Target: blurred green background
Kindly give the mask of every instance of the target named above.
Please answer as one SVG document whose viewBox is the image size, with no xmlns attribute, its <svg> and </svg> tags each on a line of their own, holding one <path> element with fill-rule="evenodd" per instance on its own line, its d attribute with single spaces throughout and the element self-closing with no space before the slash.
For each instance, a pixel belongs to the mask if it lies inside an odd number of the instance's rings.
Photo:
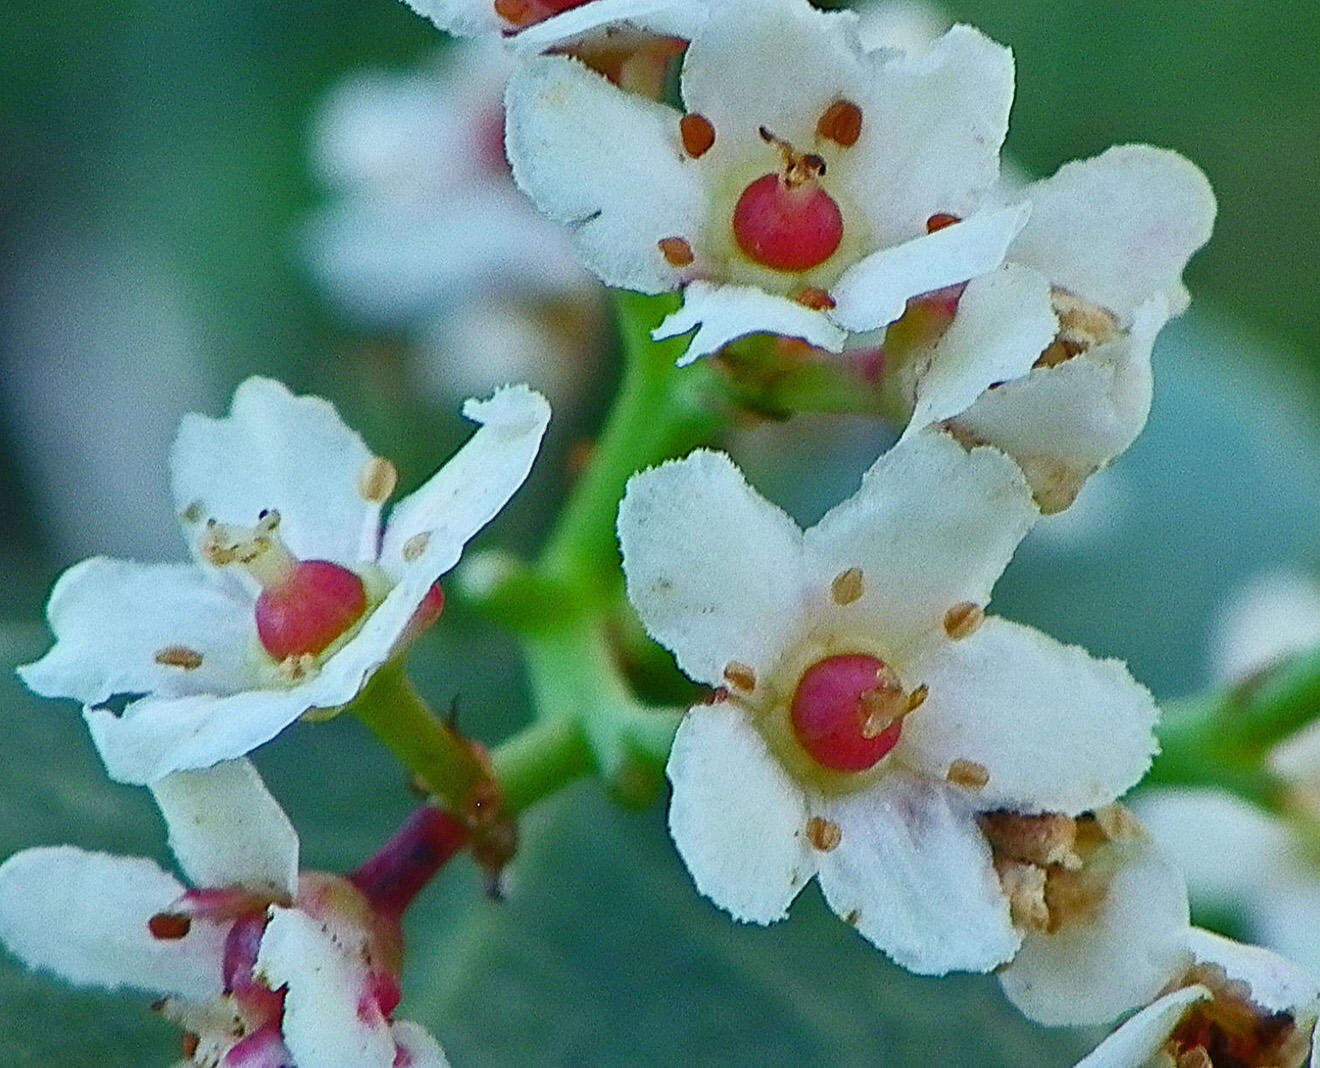
<svg viewBox="0 0 1320 1068">
<path fill-rule="evenodd" d="M 0 768 L 0 855 L 44 841 L 163 855 L 162 833 L 144 793 L 104 782 L 74 708 L 27 697 L 8 669 L 45 649 L 39 606 L 57 571 L 95 550 L 146 557 L 177 553 L 162 462 L 175 419 L 187 407 L 220 411 L 233 384 L 258 371 L 331 396 L 378 450 L 397 459 L 409 484 L 422 478 L 464 434 L 455 413 L 404 391 L 407 340 L 353 330 L 319 297 L 300 261 L 293 235 L 321 195 L 307 168 L 308 121 L 328 88 L 365 63 L 407 68 L 433 51 L 439 35 L 396 0 L 207 3 L 10 0 L 0 30 L 0 711 L 7 746 Z M 1121 658 L 1162 697 L 1202 684 L 1206 629 L 1219 603 L 1240 581 L 1278 561 L 1314 565 L 1320 506 L 1320 306 L 1312 277 L 1320 246 L 1320 3 L 984 0 L 946 6 L 1016 50 L 1019 90 L 1008 151 L 1034 174 L 1127 140 L 1178 148 L 1206 169 L 1221 201 L 1216 237 L 1190 268 L 1194 313 L 1167 331 L 1157 351 L 1157 402 L 1150 429 L 1095 496 L 1100 523 L 1059 523 L 1035 533 L 999 589 L 998 610 Z M 789 923 L 768 931 L 736 928 L 695 895 L 667 840 L 660 809 L 621 813 L 584 785 L 531 818 L 510 904 L 485 903 L 466 860 L 444 875 L 412 916 L 404 1011 L 431 1026 L 457 1064 L 750 1063 L 1065 1065 L 1087 1037 L 1036 1030 L 1003 1006 L 992 979 L 917 980 L 894 970 L 832 918 L 809 889 Z M 258 760 L 302 831 L 307 865 L 341 869 L 357 862 L 412 803 L 399 770 L 348 722 L 285 736 Z M 0 963 L 0 1062 L 18 1065 L 168 1063 L 178 1038 L 135 997 L 78 993 Z M 464 727 L 494 741 L 524 717 L 520 670 L 507 644 L 455 611 L 414 657 L 435 700 L 459 696 Z M 769 492 L 807 518 L 846 491 L 885 438 L 866 427 L 832 448 L 829 471 L 804 481 L 810 451 L 756 473 Z M 559 473 L 553 454 L 533 491 L 517 502 L 493 540 L 528 546 L 550 507 Z"/>
</svg>

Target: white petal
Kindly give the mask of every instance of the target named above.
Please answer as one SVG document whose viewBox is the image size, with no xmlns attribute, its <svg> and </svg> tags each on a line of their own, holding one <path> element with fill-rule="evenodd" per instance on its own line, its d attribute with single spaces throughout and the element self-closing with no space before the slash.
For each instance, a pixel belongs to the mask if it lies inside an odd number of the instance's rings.
<svg viewBox="0 0 1320 1068">
<path fill-rule="evenodd" d="M 797 0 L 722 0 L 712 5 L 710 18 L 693 38 L 684 59 L 680 90 L 687 111 L 703 115 L 714 127 L 716 139 L 710 156 L 727 166 L 745 165 L 747 157 L 764 159 L 767 172 L 773 169 L 777 158 L 758 136 L 762 124 L 778 137 L 802 149 L 815 143 L 817 121 L 829 106 L 840 97 L 854 96 L 872 69 L 864 61 L 857 34 L 857 16 L 851 12 L 823 12 Z"/>
<path fill-rule="evenodd" d="M 1009 263 L 989 274 L 971 279 L 959 300 L 957 312 L 947 331 L 934 346 L 929 365 L 918 375 L 915 407 L 904 437 L 932 424 L 964 412 L 990 385 L 1024 376 L 1057 334 L 1058 322 L 1051 306 L 1049 284 L 1035 272 Z"/>
<path fill-rule="evenodd" d="M 1151 347 L 1168 314 L 1162 298 L 1158 297 L 1137 309 L 1130 331 L 1119 338 L 1055 366 L 1035 368 L 1029 374 L 983 394 L 969 409 L 951 421 L 955 429 L 976 441 L 997 446 L 1021 464 L 1043 505 L 1062 491 L 1066 508 L 1068 489 L 1074 491 L 1086 477 L 1125 451 L 1144 428 L 1150 411 L 1152 392 Z"/>
<path fill-rule="evenodd" d="M 1285 824 L 1253 805 L 1223 791 L 1203 788 L 1173 788 L 1140 791 L 1129 804 L 1162 850 L 1180 870 L 1186 880 L 1193 899 L 1199 904 L 1236 913 L 1244 904 L 1260 896 L 1260 883 L 1282 867 L 1291 836 Z M 1243 879 L 1242 872 L 1253 872 L 1252 880 Z M 1233 857 L 1233 864 L 1225 864 L 1224 857 Z"/>
<path fill-rule="evenodd" d="M 507 92 L 507 151 L 518 184 L 547 216 L 574 229 L 574 240 L 588 267 L 609 285 L 653 293 L 678 289 L 685 275 L 667 263 L 657 242 L 675 236 L 693 243 L 704 224 L 706 206 L 698 162 L 685 157 L 679 141 L 679 116 L 673 109 L 624 92 L 573 59 L 542 56 L 527 63 L 511 78 Z"/>
<path fill-rule="evenodd" d="M 242 887 L 292 895 L 296 891 L 299 860 L 299 838 L 286 814 L 266 788 L 254 766 L 248 760 L 234 760 L 205 770 L 178 772 L 151 784 L 151 790 L 169 829 L 169 843 L 182 869 L 194 886 L 209 888 Z"/>
<path fill-rule="evenodd" d="M 1233 594 L 1221 609 L 1210 639 L 1210 657 L 1213 676 L 1222 683 L 1238 683 L 1289 655 L 1320 648 L 1320 584 L 1314 576 L 1291 567 L 1257 575 Z"/>
<path fill-rule="evenodd" d="M 48 969 L 71 983 L 115 989 L 126 985 L 154 993 L 201 999 L 220 993 L 222 937 L 216 927 L 198 922 L 182 940 L 159 940 L 151 936 L 146 925 L 151 916 L 170 908 L 186 889 L 149 859 L 118 857 L 61 846 L 23 850 L 0 865 L 0 941 L 30 967 Z"/>
<path fill-rule="evenodd" d="M 543 396 L 522 384 L 499 389 L 487 401 L 467 400 L 462 414 L 480 426 L 466 444 L 421 487 L 393 509 L 382 541 L 380 563 L 385 572 L 397 579 L 420 562 L 409 559 L 420 538 L 425 538 L 425 551 L 415 549 L 435 572 L 432 581 L 457 563 L 464 545 L 500 511 L 525 480 L 536 457 L 551 414 Z"/>
<path fill-rule="evenodd" d="M 296 557 L 346 563 L 373 558 L 381 506 L 363 499 L 358 483 L 365 465 L 374 458 L 359 436 L 344 424 L 333 406 L 319 397 L 296 397 L 275 380 L 253 377 L 237 387 L 228 417 L 216 419 L 192 413 L 183 418 L 170 456 L 174 499 L 181 513 L 195 509 L 201 518 L 243 526 L 253 525 L 262 509 L 277 509 L 281 518 L 279 535 Z M 184 533 L 195 552 L 203 525 L 184 521 Z"/>
<path fill-rule="evenodd" d="M 1189 915 L 1186 887 L 1177 869 L 1145 840 L 1105 844 L 1086 862 L 1098 876 L 1112 871 L 1112 880 L 1094 918 L 1070 923 L 1054 933 L 1027 931 L 1020 953 L 998 975 L 1009 1000 L 1027 1017 L 1046 1026 L 1105 1024 L 1152 999 L 1183 974 L 1191 959 L 1185 944 Z"/>
<path fill-rule="evenodd" d="M 691 708 L 678 730 L 666 770 L 674 789 L 669 812 L 670 833 L 700 892 L 741 921 L 767 924 L 783 919 L 791 902 L 815 871 L 816 860 L 804 837 L 808 815 L 802 790 L 788 777 L 744 712 L 727 703 Z"/>
<path fill-rule="evenodd" d="M 884 327 L 901 316 L 909 298 L 966 281 L 993 270 L 1002 263 L 1008 247 L 1029 216 L 1029 208 L 1022 207 L 975 213 L 961 222 L 877 251 L 849 268 L 829 293 L 836 304 L 829 317 L 849 331 L 860 332 Z"/>
<path fill-rule="evenodd" d="M 919 57 L 900 56 L 875 66 L 857 95 L 865 118 L 861 137 L 854 148 L 855 164 L 848 172 L 855 184 L 854 199 L 868 212 L 878 245 L 890 245 L 925 233 L 927 220 L 936 213 L 950 213 L 971 223 L 999 176 L 998 154 L 1007 130 L 1013 91 L 1013 59 L 1010 51 L 969 26 L 957 25 L 940 37 Z M 999 265 L 1002 251 L 990 263 L 929 289 L 965 280 Z M 1016 227 L 1002 239 L 1006 245 Z"/>
<path fill-rule="evenodd" d="M 1314 1020 L 1320 998 L 1320 981 L 1311 973 L 1276 953 L 1262 947 L 1243 944 L 1199 928 L 1191 928 L 1187 935 L 1187 945 L 1198 963 L 1207 963 L 1222 967 L 1228 979 L 1244 982 L 1250 987 L 1252 1001 L 1268 1013 L 1289 1012 L 1298 1016 L 1300 1020 Z"/>
<path fill-rule="evenodd" d="M 420 1025 L 412 1021 L 398 1020 L 391 1025 L 392 1037 L 402 1057 L 396 1060 L 394 1068 L 449 1068 L 449 1064 L 438 1042 Z"/>
<path fill-rule="evenodd" d="M 502 33 L 508 26 L 495 12 L 492 0 L 405 0 L 409 7 L 424 17 L 430 19 L 440 30 L 460 36 L 472 36 Z"/>
<path fill-rule="evenodd" d="M 805 536 L 807 565 L 815 590 L 814 613 L 847 628 L 866 626 L 895 658 L 915 641 L 941 627 L 947 610 L 964 601 L 984 606 L 995 583 L 1037 514 L 1024 480 L 1014 464 L 994 449 L 976 449 L 969 453 L 941 431 L 925 431 L 890 449 L 867 472 L 857 493 L 830 511 Z M 828 592 L 833 577 L 852 568 L 860 568 L 863 580 L 862 598 L 842 608 L 832 605 Z"/>
<path fill-rule="evenodd" d="M 930 776 L 943 778 L 952 763 L 962 758 L 984 766 L 990 781 L 971 795 L 980 810 L 1004 808 L 1019 812 L 1060 812 L 1071 816 L 1106 805 L 1140 781 L 1158 748 L 1153 730 L 1158 713 L 1150 693 L 1133 679 L 1121 661 L 1096 659 L 1077 646 L 1065 645 L 1032 628 L 991 616 L 971 636 L 955 641 L 941 635 L 905 666 L 913 681 L 930 687 L 924 704 L 905 722 L 900 743 L 902 758 Z"/>
<path fill-rule="evenodd" d="M 520 53 L 541 52 L 568 42 L 592 36 L 609 27 L 626 24 L 661 35 L 691 39 L 706 20 L 711 0 L 593 0 L 576 8 L 572 8 L 519 32 L 512 40 L 514 50 Z"/>
<path fill-rule="evenodd" d="M 953 971 L 988 971 L 1013 957 L 1022 939 L 1010 922 L 1009 908 L 992 865 L 990 849 L 970 810 L 945 787 L 896 770 L 871 788 L 815 802 L 812 807 L 840 828 L 839 846 L 820 855 L 818 881 L 831 908 L 901 966 L 919 974 L 940 975 Z"/>
<path fill-rule="evenodd" d="M 1028 188 L 1025 195 L 1032 208 L 1030 220 L 1009 251 L 1010 260 L 1036 268 L 1052 282 L 1127 319 L 1151 297 L 1161 296 L 1175 315 L 1185 309 L 1189 298 L 1180 276 L 1190 256 L 1209 239 L 1216 211 L 1214 194 L 1201 170 L 1175 152 L 1144 145 L 1115 146 L 1097 157 L 1064 165 L 1055 175 Z"/>
<path fill-rule="evenodd" d="M 147 692 L 172 696 L 208 692 L 235 692 L 251 684 L 254 674 L 249 657 L 254 634 L 253 605 L 236 587 L 213 582 L 194 565 L 148 565 L 94 557 L 68 569 L 55 584 L 46 611 L 57 644 L 40 660 L 18 670 L 28 687 L 46 697 L 68 697 L 90 704 L 104 701 L 115 695 Z M 156 655 L 175 647 L 201 655 L 195 668 L 158 663 Z"/>
<path fill-rule="evenodd" d="M 262 938 L 255 972 L 264 977 L 272 990 L 288 984 L 282 1028 L 286 1045 L 297 1063 L 322 1068 L 389 1068 L 394 1064 L 395 1047 L 388 1023 L 368 996 L 368 973 L 360 957 L 340 946 L 321 923 L 299 909 L 270 908 L 270 921 Z"/>
<path fill-rule="evenodd" d="M 590 282 L 563 227 L 543 217 L 512 185 L 496 184 L 453 191 L 418 205 L 400 205 L 359 196 L 318 214 L 308 227 L 305 241 L 313 268 L 340 302 L 355 314 L 375 323 L 404 324 L 432 318 L 440 305 L 497 293 L 507 293 L 534 299 L 577 294 Z"/>
<path fill-rule="evenodd" d="M 206 767 L 244 755 L 268 741 L 310 709 L 337 710 L 356 696 L 370 675 L 396 652 L 429 588 L 458 555 L 449 540 L 437 539 L 408 569 L 350 640 L 305 681 L 291 688 L 257 689 L 229 696 L 149 697 L 129 705 L 119 717 L 104 707 L 83 710 L 94 742 L 111 777 L 125 783 L 148 784 L 176 771 Z"/>
<path fill-rule="evenodd" d="M 1179 989 L 1164 996 L 1133 1016 L 1077 1064 L 1076 1068 L 1148 1068 L 1151 1060 L 1161 1049 L 1190 1007 L 1197 1002 L 1209 999 L 1212 995 L 1207 988 L 1198 985 Z"/>
<path fill-rule="evenodd" d="M 789 517 L 754 491 L 727 455 L 702 450 L 630 478 L 617 520 L 628 596 L 648 633 L 675 654 L 679 667 L 695 681 L 723 685 L 723 670 L 732 660 L 747 665 L 763 678 L 799 626 L 801 532 Z"/>
<path fill-rule="evenodd" d="M 714 284 L 696 280 L 685 287 L 683 306 L 664 320 L 652 333 L 652 339 L 661 340 L 697 330 L 687 350 L 677 362 L 679 366 L 685 366 L 704 356 L 714 353 L 732 341 L 748 335 L 762 333 L 802 339 L 814 346 L 835 352 L 841 351 L 847 334 L 832 324 L 824 314 L 787 298 L 770 294 L 756 287 Z"/>
</svg>

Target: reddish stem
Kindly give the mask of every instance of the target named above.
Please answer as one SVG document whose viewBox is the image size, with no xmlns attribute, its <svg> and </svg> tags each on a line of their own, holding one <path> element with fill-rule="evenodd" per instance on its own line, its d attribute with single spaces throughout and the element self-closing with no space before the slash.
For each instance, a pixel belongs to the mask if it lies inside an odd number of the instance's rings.
<svg viewBox="0 0 1320 1068">
<path fill-rule="evenodd" d="M 462 822 L 447 812 L 430 804 L 423 804 L 416 809 L 380 850 L 348 876 L 349 881 L 360 890 L 378 912 L 394 918 L 400 917 L 414 897 L 446 863 L 468 845 L 468 832 Z"/>
</svg>

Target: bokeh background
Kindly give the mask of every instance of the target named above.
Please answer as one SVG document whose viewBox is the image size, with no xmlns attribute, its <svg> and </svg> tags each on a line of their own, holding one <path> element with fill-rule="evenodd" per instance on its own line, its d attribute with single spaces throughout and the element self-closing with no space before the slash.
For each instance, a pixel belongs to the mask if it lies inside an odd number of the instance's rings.
<svg viewBox="0 0 1320 1068">
<path fill-rule="evenodd" d="M 0 30 L 0 732 L 0 854 L 55 841 L 165 857 L 162 831 L 145 793 L 105 782 L 73 706 L 29 698 L 10 671 L 46 648 L 40 606 L 57 572 L 85 555 L 178 556 L 163 462 L 175 421 L 188 408 L 220 412 L 234 384 L 256 371 L 331 397 L 378 451 L 397 459 L 407 485 L 421 480 L 465 434 L 433 360 L 421 389 L 416 336 L 346 315 L 314 280 L 306 253 L 306 220 L 328 200 L 311 167 L 314 121 L 333 86 L 365 65 L 405 71 L 431 61 L 440 35 L 396 0 L 214 0 L 210 3 L 10 0 Z M 1068 514 L 1035 532 L 996 594 L 999 611 L 1123 659 L 1162 698 L 1205 684 L 1207 636 L 1222 602 L 1248 578 L 1283 563 L 1320 573 L 1320 306 L 1313 277 L 1320 254 L 1320 2 L 970 0 L 945 7 L 1016 50 L 1019 87 L 1008 151 L 1025 172 L 1041 174 L 1114 143 L 1144 140 L 1178 149 L 1206 169 L 1221 201 L 1216 237 L 1188 272 L 1195 305 L 1157 347 L 1157 399 L 1148 434 Z M 488 904 L 467 861 L 453 864 L 412 913 L 404 1013 L 430 1025 L 457 1064 L 756 1063 L 1066 1065 L 1092 1036 L 1037 1029 L 1014 1017 L 988 977 L 920 981 L 892 968 L 829 915 L 810 889 L 789 923 L 768 931 L 737 928 L 695 895 L 665 836 L 661 807 L 623 812 L 586 784 L 548 803 L 529 820 L 510 902 Z M 257 758 L 303 835 L 306 866 L 340 869 L 355 864 L 412 804 L 401 772 L 350 722 L 291 732 Z M 17 1065 L 168 1064 L 178 1039 L 136 996 L 75 992 L 0 961 L 0 1062 Z M 520 669 L 509 643 L 460 611 L 450 612 L 414 658 L 428 694 L 441 703 L 457 697 L 463 727 L 493 742 L 526 717 Z M 850 423 L 843 431 L 808 427 L 787 454 L 753 442 L 747 460 L 765 489 L 807 519 L 846 491 L 887 438 L 884 428 Z M 614 365 L 604 358 L 534 481 L 486 541 L 529 548 L 552 508 L 571 440 L 589 432 Z M 470 382 L 480 337 L 453 378 Z"/>
</svg>

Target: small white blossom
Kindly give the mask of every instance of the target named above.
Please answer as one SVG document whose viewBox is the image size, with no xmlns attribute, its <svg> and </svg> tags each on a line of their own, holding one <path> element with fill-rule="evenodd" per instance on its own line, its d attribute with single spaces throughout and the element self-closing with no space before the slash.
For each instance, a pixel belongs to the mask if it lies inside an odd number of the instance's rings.
<svg viewBox="0 0 1320 1068">
<path fill-rule="evenodd" d="M 150 860 L 86 852 L 70 846 L 28 849 L 0 864 L 0 941 L 29 966 L 48 970 L 75 984 L 138 989 L 163 997 L 159 1009 L 189 1032 L 189 1064 L 245 1066 L 291 1063 L 309 1068 L 440 1067 L 447 1063 L 434 1040 L 416 1025 L 390 1019 L 396 1003 L 400 944 L 396 921 L 376 915 L 367 900 L 344 878 L 299 871 L 297 834 L 248 761 L 241 760 L 167 777 L 152 788 L 167 825 L 171 849 L 194 888 L 189 890 Z"/>
<path fill-rule="evenodd" d="M 314 270 L 335 303 L 370 326 L 412 332 L 418 344 L 421 382 L 436 397 L 465 396 L 499 381 L 530 381 L 558 407 L 582 394 L 603 331 L 600 285 L 582 266 L 564 229 L 541 215 L 516 188 L 504 153 L 504 86 L 516 60 L 494 40 L 460 41 L 416 72 L 361 71 L 336 87 L 324 104 L 313 133 L 313 161 L 332 198 L 310 221 L 303 241 Z"/>
<path fill-rule="evenodd" d="M 989 969 L 1011 958 L 1022 943 L 977 814 L 995 812 L 1080 814 L 1106 805 L 1140 778 L 1152 759 L 1155 709 L 1150 696 L 1117 661 L 1100 661 L 1022 625 L 983 615 L 993 585 L 1037 514 L 1021 472 L 1008 458 L 988 447 L 966 452 L 946 434 L 930 432 L 913 437 L 876 461 L 858 492 L 805 532 L 751 489 L 726 456 L 703 451 L 632 478 L 618 517 L 628 594 L 649 634 L 670 649 L 690 678 L 719 688 L 714 703 L 689 710 L 678 733 L 667 770 L 673 784 L 670 829 L 699 890 L 740 919 L 767 924 L 785 917 L 789 903 L 814 874 L 833 909 L 903 966 L 922 973 Z"/>
<path fill-rule="evenodd" d="M 1146 1068 L 1151 1065 L 1185 1068 L 1231 1065 L 1247 1068 L 1299 1068 L 1317 1062 L 1315 1026 L 1320 1007 L 1320 984 L 1312 975 L 1268 950 L 1237 943 L 1194 927 L 1187 932 L 1187 948 L 1193 961 L 1171 990 L 1127 1021 L 1079 1063 L 1078 1068 Z"/>
<path fill-rule="evenodd" d="M 38 693 L 81 700 L 92 735 L 113 779 L 146 784 L 177 770 L 209 766 L 259 747 L 309 710 L 336 710 L 352 699 L 370 676 L 439 613 L 442 598 L 436 581 L 457 563 L 465 543 L 498 513 L 528 475 L 550 415 L 545 400 L 524 386 L 506 387 L 486 401 L 468 401 L 463 412 L 481 428 L 425 485 L 393 508 L 384 526 L 380 515 L 396 479 L 392 465 L 372 454 L 325 400 L 294 396 L 271 379 L 250 379 L 237 389 L 228 418 L 185 417 L 172 451 L 173 494 L 194 564 L 142 564 L 94 557 L 68 570 L 54 587 L 47 610 L 56 643 L 43 659 L 19 670 L 25 682 Z M 120 715 L 101 705 L 121 694 L 132 698 Z"/>
<path fill-rule="evenodd" d="M 1215 199 L 1201 170 L 1174 152 L 1130 144 L 1063 167 L 1054 176 L 1004 197 L 1030 208 L 1029 221 L 1009 246 L 1003 268 L 970 282 L 957 300 L 952 321 L 913 366 L 915 406 L 908 433 L 942 420 L 967 441 L 998 446 L 1020 462 L 1044 512 L 1068 507 L 1086 478 L 1128 448 L 1146 424 L 1152 397 L 1151 348 L 1166 319 L 1185 310 L 1189 297 L 1180 277 L 1189 257 L 1209 239 L 1215 213 Z"/>
<path fill-rule="evenodd" d="M 1260 574 L 1234 592 L 1221 609 L 1210 636 L 1210 667 L 1215 680 L 1229 684 L 1247 683 L 1257 672 L 1267 669 L 1293 654 L 1320 650 L 1320 582 L 1294 567 Z"/>
<path fill-rule="evenodd" d="M 691 361 L 749 333 L 779 333 L 837 353 L 850 331 L 870 331 L 899 317 L 909 297 L 961 282 L 996 267 L 1028 212 L 1021 204 L 983 212 L 995 182 L 1013 89 L 1012 55 L 967 26 L 954 27 L 919 58 L 862 46 L 855 13 L 817 11 L 804 0 L 726 0 L 692 36 L 682 69 L 682 111 L 621 91 L 575 60 L 558 55 L 534 59 L 512 76 L 508 92 L 509 154 L 518 183 L 552 219 L 571 227 L 583 260 L 608 284 L 650 294 L 683 289 L 685 306 L 657 329 L 656 338 L 697 331 L 682 362 Z"/>
</svg>

